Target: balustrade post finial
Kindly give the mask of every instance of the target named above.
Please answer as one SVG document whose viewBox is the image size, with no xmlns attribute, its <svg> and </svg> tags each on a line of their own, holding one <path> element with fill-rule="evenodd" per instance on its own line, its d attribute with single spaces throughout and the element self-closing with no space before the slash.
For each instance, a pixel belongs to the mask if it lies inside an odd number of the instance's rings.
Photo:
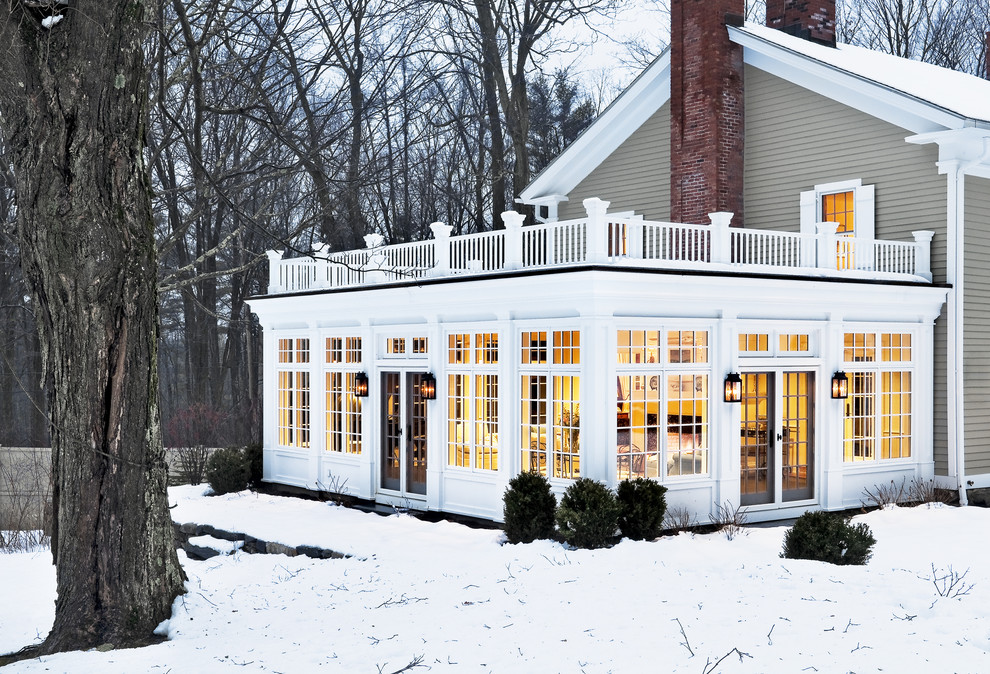
<svg viewBox="0 0 990 674">
<path fill-rule="evenodd" d="M 283 291 L 279 273 L 279 265 L 283 257 L 284 251 L 272 250 L 267 250 L 266 254 L 269 260 L 269 277 L 268 294 L 274 294 Z"/>
<path fill-rule="evenodd" d="M 523 246 L 522 227 L 526 216 L 513 210 L 502 212 L 501 218 L 505 227 L 504 254 L 504 268 L 509 270 L 520 269 L 523 265 Z"/>
<path fill-rule="evenodd" d="M 711 233 L 709 253 L 710 253 L 709 262 L 714 263 L 722 263 L 727 264 L 731 263 L 731 255 L 730 226 L 734 213 L 730 212 L 715 212 L 707 214 L 711 222 Z"/>
<path fill-rule="evenodd" d="M 600 264 L 608 261 L 608 246 L 609 228 L 606 219 L 607 208 L 611 203 L 595 197 L 586 199 L 582 202 L 587 213 L 586 262 L 593 264 Z"/>
<path fill-rule="evenodd" d="M 450 237 L 452 227 L 441 222 L 434 222 L 429 225 L 434 237 L 434 264 L 432 276 L 437 277 L 449 276 L 451 270 Z"/>
<path fill-rule="evenodd" d="M 916 242 L 915 274 L 924 278 L 929 281 L 933 280 L 931 269 L 931 245 L 935 232 L 927 230 L 911 232 Z"/>
</svg>

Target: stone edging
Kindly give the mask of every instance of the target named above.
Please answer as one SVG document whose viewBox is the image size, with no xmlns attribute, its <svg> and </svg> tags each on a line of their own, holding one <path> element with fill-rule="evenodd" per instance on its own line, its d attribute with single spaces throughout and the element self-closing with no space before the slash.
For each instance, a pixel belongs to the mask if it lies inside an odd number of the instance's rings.
<svg viewBox="0 0 990 674">
<path fill-rule="evenodd" d="M 291 557 L 304 556 L 315 559 L 341 559 L 353 557 L 352 555 L 314 546 L 303 545 L 294 547 L 275 542 L 266 541 L 243 533 L 225 531 L 212 526 L 193 523 L 180 524 L 173 521 L 173 529 L 177 548 L 182 548 L 191 559 L 204 560 L 220 554 L 217 550 L 188 543 L 190 538 L 198 536 L 210 536 L 223 540 L 244 543 L 242 550 L 250 554 L 283 554 Z"/>
</svg>

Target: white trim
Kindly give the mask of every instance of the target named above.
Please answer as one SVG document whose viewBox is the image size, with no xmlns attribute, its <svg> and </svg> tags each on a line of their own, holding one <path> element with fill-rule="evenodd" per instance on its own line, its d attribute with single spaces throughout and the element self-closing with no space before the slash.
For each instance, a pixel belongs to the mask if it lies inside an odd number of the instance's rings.
<svg viewBox="0 0 990 674">
<path fill-rule="evenodd" d="M 813 190 L 803 191 L 800 195 L 800 231 L 804 234 L 813 235 L 817 233 L 821 218 L 821 200 L 823 196 L 836 193 L 852 191 L 854 200 L 854 237 L 862 239 L 875 239 L 875 185 L 863 185 L 861 178 L 815 185 Z"/>
<path fill-rule="evenodd" d="M 756 32 L 762 27 L 748 25 L 744 27 L 729 27 L 730 40 L 744 47 L 744 62 L 814 92 L 897 126 L 919 133 L 965 127 L 969 117 L 919 98 L 896 88 L 865 76 L 844 70 L 840 67 L 790 48 Z M 771 34 L 782 42 L 793 38 L 777 30 Z"/>
</svg>

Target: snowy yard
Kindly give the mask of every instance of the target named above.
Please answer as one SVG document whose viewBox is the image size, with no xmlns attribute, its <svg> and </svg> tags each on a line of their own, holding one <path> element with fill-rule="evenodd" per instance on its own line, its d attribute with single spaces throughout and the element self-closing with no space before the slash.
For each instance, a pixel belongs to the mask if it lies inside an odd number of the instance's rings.
<svg viewBox="0 0 990 674">
<path fill-rule="evenodd" d="M 500 545 L 501 533 L 446 523 L 425 523 L 408 516 L 382 517 L 314 502 L 245 493 L 207 498 L 199 486 L 170 489 L 174 520 L 207 524 L 290 545 L 315 545 L 355 555 L 339 561 L 235 552 L 199 563 L 180 556 L 189 578 L 187 594 L 177 600 L 166 643 L 142 649 L 66 654 L 12 665 L 4 672 L 396 672 L 421 655 L 421 665 L 409 671 L 478 672 L 990 672 L 990 545 L 985 534 L 990 526 L 990 509 L 933 507 L 879 511 L 856 519 L 870 524 L 878 543 L 867 567 L 834 567 L 822 563 L 779 559 L 784 528 L 754 528 L 731 541 L 720 534 L 667 536 L 654 543 L 624 541 L 608 551 L 568 550 L 558 544 Z M 54 572 L 46 553 L 0 555 L 0 577 L 4 578 L 0 611 L 0 653 L 12 650 L 45 636 L 53 616 Z M 962 583 L 971 591 L 955 598 L 940 596 L 932 580 L 933 564 L 938 576 L 969 571 Z"/>
</svg>

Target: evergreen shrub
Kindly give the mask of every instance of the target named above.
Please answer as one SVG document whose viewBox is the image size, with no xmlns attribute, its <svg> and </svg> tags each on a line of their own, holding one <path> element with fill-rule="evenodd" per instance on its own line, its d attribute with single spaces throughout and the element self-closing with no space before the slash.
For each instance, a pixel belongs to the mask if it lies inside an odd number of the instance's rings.
<svg viewBox="0 0 990 674">
<path fill-rule="evenodd" d="M 588 478 L 580 478 L 570 485 L 565 492 L 557 509 L 556 518 L 558 529 L 564 541 L 576 547 L 593 549 L 607 547 L 614 541 L 619 519 L 620 507 L 614 493 L 602 483 Z"/>
<path fill-rule="evenodd" d="M 230 447 L 217 450 L 210 455 L 206 469 L 206 479 L 216 495 L 220 495 L 247 489 L 250 472 L 244 454 L 240 448 Z"/>
<path fill-rule="evenodd" d="M 557 504 L 548 479 L 539 473 L 526 471 L 511 479 L 503 497 L 504 529 L 509 543 L 528 543 L 538 539 L 548 539 L 554 536 L 554 516 Z"/>
<path fill-rule="evenodd" d="M 620 508 L 619 527 L 622 535 L 633 540 L 652 540 L 658 537 L 662 530 L 666 507 L 665 495 L 667 488 L 655 481 L 647 478 L 637 478 L 620 482 L 617 489 L 617 498 Z"/>
<path fill-rule="evenodd" d="M 846 518 L 841 515 L 822 511 L 806 513 L 797 519 L 793 527 L 786 532 L 781 557 L 793 559 L 810 559 L 838 565 L 865 565 L 872 555 L 872 549 L 876 541 L 868 525 L 861 523 L 851 525 Z"/>
<path fill-rule="evenodd" d="M 263 445 L 260 443 L 252 443 L 247 445 L 243 449 L 243 453 L 249 472 L 249 481 L 252 486 L 257 487 L 261 484 L 263 477 Z"/>
</svg>

